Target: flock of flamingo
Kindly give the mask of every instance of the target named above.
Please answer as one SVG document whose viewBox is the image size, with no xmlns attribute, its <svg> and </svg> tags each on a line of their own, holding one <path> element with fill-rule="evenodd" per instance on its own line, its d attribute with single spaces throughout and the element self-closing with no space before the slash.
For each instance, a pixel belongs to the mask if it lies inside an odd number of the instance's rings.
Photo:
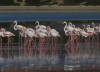
<svg viewBox="0 0 100 72">
<path fill-rule="evenodd" d="M 35 25 L 36 24 L 37 24 L 34 29 L 32 28 L 30 28 L 20 25 L 17 24 L 17 21 L 12 22 L 16 25 L 14 25 L 14 30 L 18 30 L 19 32 L 19 48 L 18 46 L 19 50 L 19 57 L 25 59 L 34 59 L 33 63 L 34 61 L 36 64 L 37 59 L 39 58 L 39 62 L 38 60 L 39 65 L 45 64 L 47 61 L 50 65 L 50 63 L 53 65 L 57 63 L 58 61 L 59 63 L 59 55 L 60 49 L 58 48 L 60 48 L 58 44 L 58 40 L 61 36 L 57 30 L 56 29 L 52 29 L 50 26 L 40 25 L 39 21 L 36 21 Z M 100 44 L 99 37 L 100 29 L 100 25 L 96 26 L 95 26 L 94 22 L 90 23 L 92 24 L 86 25 L 84 23 L 82 27 L 77 27 L 73 24 L 71 22 L 67 22 L 65 21 L 61 24 L 65 24 L 64 29 L 65 34 L 68 39 L 65 44 L 64 46 L 67 54 L 65 55 L 73 58 L 77 57 L 81 57 L 86 55 L 87 57 L 87 55 L 91 56 L 95 55 L 99 53 L 99 45 L 100 47 L 99 42 Z M 2 46 L 2 37 L 8 37 L 8 42 L 7 47 L 8 51 L 7 49 L 8 60 L 10 60 L 10 43 L 13 43 L 14 41 L 13 36 L 15 36 L 12 32 L 8 31 L 5 30 L 7 29 L 1 28 L 0 31 L 0 56 L 3 57 Z M 20 43 L 24 44 L 21 47 Z M 14 53 L 13 51 L 12 54 Z M 38 58 L 37 57 L 38 54 Z M 22 40 L 24 41 L 21 41 Z"/>
</svg>

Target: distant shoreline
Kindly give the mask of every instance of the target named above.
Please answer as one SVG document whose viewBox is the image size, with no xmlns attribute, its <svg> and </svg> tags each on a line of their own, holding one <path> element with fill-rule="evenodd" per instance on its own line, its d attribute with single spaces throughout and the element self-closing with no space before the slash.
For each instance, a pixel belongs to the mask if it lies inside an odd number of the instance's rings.
<svg viewBox="0 0 100 72">
<path fill-rule="evenodd" d="M 0 12 L 17 12 L 15 11 L 22 12 L 20 11 L 25 12 L 41 12 L 39 11 L 44 12 L 100 12 L 100 6 L 54 6 L 56 5 L 52 6 L 48 6 L 44 5 L 46 6 L 0 6 Z"/>
</svg>

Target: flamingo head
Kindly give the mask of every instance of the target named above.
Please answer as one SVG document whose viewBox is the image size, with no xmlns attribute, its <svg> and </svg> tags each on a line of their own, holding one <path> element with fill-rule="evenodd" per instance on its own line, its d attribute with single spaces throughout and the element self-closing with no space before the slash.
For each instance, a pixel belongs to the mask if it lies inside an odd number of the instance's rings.
<svg viewBox="0 0 100 72">
<path fill-rule="evenodd" d="M 72 26 L 72 24 L 73 23 L 69 22 L 68 25 Z"/>
<path fill-rule="evenodd" d="M 71 25 L 74 27 L 75 29 L 75 25 Z"/>
<path fill-rule="evenodd" d="M 85 24 L 83 24 L 83 27 L 85 27 Z"/>
<path fill-rule="evenodd" d="M 90 28 L 90 25 L 87 25 L 87 28 Z"/>
<path fill-rule="evenodd" d="M 95 23 L 93 22 L 90 24 L 94 27 L 95 27 Z"/>
<path fill-rule="evenodd" d="M 39 21 L 36 21 L 35 24 L 39 24 Z"/>
<path fill-rule="evenodd" d="M 64 20 L 63 24 L 67 24 L 66 20 L 65 22 Z"/>
<path fill-rule="evenodd" d="M 15 23 L 13 24 L 17 23 L 16 19 L 13 23 Z"/>
</svg>

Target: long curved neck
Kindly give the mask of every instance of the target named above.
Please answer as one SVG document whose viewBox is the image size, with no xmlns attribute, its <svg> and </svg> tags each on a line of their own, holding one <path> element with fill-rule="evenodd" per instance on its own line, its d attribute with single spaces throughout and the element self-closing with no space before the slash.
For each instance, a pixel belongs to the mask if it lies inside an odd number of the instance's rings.
<svg viewBox="0 0 100 72">
<path fill-rule="evenodd" d="M 36 30 L 38 29 L 40 25 L 39 26 L 39 22 L 35 22 L 37 23 Z"/>
<path fill-rule="evenodd" d="M 64 22 L 65 26 L 64 27 L 64 32 L 68 26 L 67 22 Z"/>
<path fill-rule="evenodd" d="M 95 28 L 95 24 L 93 22 L 93 28 Z"/>
<path fill-rule="evenodd" d="M 37 22 L 37 23 L 39 27 L 39 22 Z"/>
<path fill-rule="evenodd" d="M 14 30 L 18 30 L 16 29 L 17 23 L 17 21 L 14 26 Z"/>
<path fill-rule="evenodd" d="M 67 23 L 68 22 L 65 22 L 65 26 L 68 26 Z"/>
</svg>

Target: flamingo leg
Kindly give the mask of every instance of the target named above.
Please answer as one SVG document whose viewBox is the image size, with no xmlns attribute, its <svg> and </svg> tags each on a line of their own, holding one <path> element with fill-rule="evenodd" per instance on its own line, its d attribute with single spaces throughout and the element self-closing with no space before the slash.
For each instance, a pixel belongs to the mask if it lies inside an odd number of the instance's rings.
<svg viewBox="0 0 100 72">
<path fill-rule="evenodd" d="M 9 53 L 9 44 L 10 40 L 8 36 L 8 61 L 10 56 Z"/>
<path fill-rule="evenodd" d="M 54 38 L 52 36 L 52 51 L 51 49 L 52 53 L 51 51 L 52 55 L 54 52 Z"/>
<path fill-rule="evenodd" d="M 20 55 L 20 31 L 19 33 L 19 57 Z"/>
<path fill-rule="evenodd" d="M 27 50 L 27 47 L 28 39 L 26 38 L 24 38 L 24 57 L 26 57 L 27 53 L 26 55 L 27 51 L 26 53 Z"/>
<path fill-rule="evenodd" d="M 13 48 L 13 43 L 14 39 L 11 37 L 10 36 L 10 41 L 9 41 L 12 45 L 11 44 L 12 48 L 11 50 L 12 54 L 11 52 L 12 58 L 14 54 L 12 53 L 14 53 L 13 50 L 14 46 Z"/>
<path fill-rule="evenodd" d="M 96 50 L 98 56 L 99 53 L 99 45 L 100 47 L 99 42 L 100 44 L 99 39 L 98 33 L 96 36 L 97 40 L 97 45 L 96 43 L 97 47 L 97 49 Z"/>
<path fill-rule="evenodd" d="M 46 45 L 46 49 L 45 47 L 46 51 L 47 56 L 49 53 L 48 47 L 50 40 L 50 38 L 46 37 L 46 42 L 47 40 Z"/>
<path fill-rule="evenodd" d="M 33 56 L 32 55 L 32 44 L 33 38 L 30 38 L 29 41 L 29 55 Z"/>
<path fill-rule="evenodd" d="M 36 38 L 35 36 L 34 43 L 34 48 L 33 48 L 34 50 L 35 56 L 37 52 L 36 42 Z"/>
<path fill-rule="evenodd" d="M 65 45 L 65 49 L 68 54 L 70 54 L 70 50 L 68 46 L 70 44 L 71 38 L 70 36 L 68 39 L 68 40 Z"/>
<path fill-rule="evenodd" d="M 32 54 L 33 55 L 35 51 L 35 38 L 32 38 L 31 46 L 31 50 Z"/>
<path fill-rule="evenodd" d="M 76 45 L 74 50 L 76 55 L 77 53 L 78 55 L 77 51 L 79 48 L 79 37 L 77 35 L 78 38 L 76 40 Z"/>
<path fill-rule="evenodd" d="M 0 56 L 2 57 L 2 52 L 3 54 L 2 50 L 3 52 L 2 47 L 2 39 L 0 35 L 0 54 L 1 52 Z"/>
<path fill-rule="evenodd" d="M 90 38 L 92 37 L 89 36 L 87 44 L 88 52 L 89 56 L 90 54 L 90 47 L 91 49 L 90 44 Z"/>
<path fill-rule="evenodd" d="M 71 48 L 70 46 L 71 53 L 69 54 L 73 56 L 74 51 L 74 49 L 73 45 L 74 47 L 74 42 L 75 38 L 73 34 L 71 32 L 71 39 L 72 41 L 70 42 Z"/>
<path fill-rule="evenodd" d="M 93 34 L 93 39 L 92 43 L 96 45 L 97 45 L 96 39 L 95 38 Z M 93 45 L 93 53 L 94 55 L 98 46 L 96 46 L 96 49 Z"/>
</svg>

